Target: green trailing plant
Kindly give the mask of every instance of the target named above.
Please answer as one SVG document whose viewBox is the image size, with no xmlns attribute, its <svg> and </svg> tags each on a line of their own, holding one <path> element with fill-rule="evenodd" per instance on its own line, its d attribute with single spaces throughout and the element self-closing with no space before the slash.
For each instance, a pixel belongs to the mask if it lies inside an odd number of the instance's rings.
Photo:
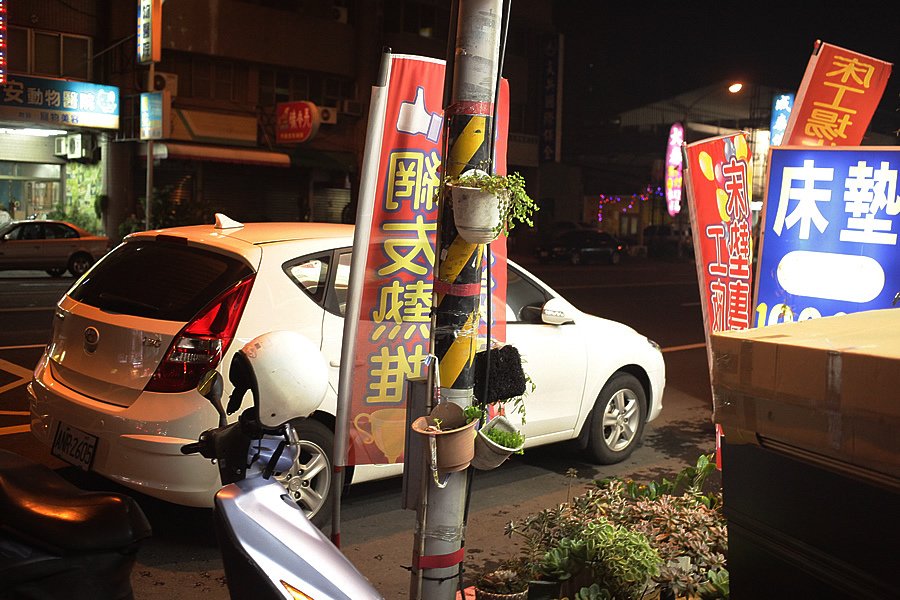
<svg viewBox="0 0 900 600">
<path fill-rule="evenodd" d="M 477 188 L 495 195 L 500 201 L 500 223 L 495 233 L 507 235 L 515 226 L 517 222 L 533 227 L 532 215 L 540 208 L 529 195 L 526 190 L 524 178 L 517 172 L 506 175 L 489 174 L 489 167 L 471 170 L 456 178 L 449 178 L 447 182 L 450 186 Z"/>
<path fill-rule="evenodd" d="M 475 420 L 481 420 L 483 416 L 484 412 L 480 407 L 473 405 L 469 405 L 464 408 L 464 414 L 466 419 L 466 423 L 469 423 Z"/>
</svg>

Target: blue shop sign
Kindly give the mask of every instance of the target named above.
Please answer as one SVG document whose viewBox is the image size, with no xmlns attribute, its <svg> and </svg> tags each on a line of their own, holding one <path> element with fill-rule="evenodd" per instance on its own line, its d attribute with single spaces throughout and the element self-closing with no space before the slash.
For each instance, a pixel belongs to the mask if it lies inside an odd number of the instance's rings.
<svg viewBox="0 0 900 600">
<path fill-rule="evenodd" d="M 780 93 L 773 96 L 770 124 L 770 146 L 777 146 L 781 145 L 786 128 L 795 98 L 794 94 L 788 93 Z"/>
<path fill-rule="evenodd" d="M 900 198 L 897 185 L 900 168 L 900 149 L 881 148 L 865 149 L 812 149 L 794 148 L 771 148 L 769 159 L 770 172 L 764 211 L 764 225 L 758 268 L 758 290 L 755 322 L 757 326 L 876 309 L 891 308 L 900 291 L 900 254 L 897 249 L 900 232 Z"/>
<path fill-rule="evenodd" d="M 5 84 L 0 85 L 0 118 L 5 120 L 20 121 L 57 127 L 71 126 L 110 129 L 119 129 L 119 91 L 117 87 L 84 82 L 26 76 L 10 75 Z"/>
</svg>

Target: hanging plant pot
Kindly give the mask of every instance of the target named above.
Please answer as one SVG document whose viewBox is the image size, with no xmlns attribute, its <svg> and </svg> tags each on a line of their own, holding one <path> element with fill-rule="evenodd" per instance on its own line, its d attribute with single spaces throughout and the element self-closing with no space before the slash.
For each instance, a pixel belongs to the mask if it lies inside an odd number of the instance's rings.
<svg viewBox="0 0 900 600">
<path fill-rule="evenodd" d="M 485 244 L 493 242 L 499 235 L 501 228 L 501 217 L 500 206 L 502 198 L 492 192 L 472 187 L 452 186 L 451 191 L 453 206 L 454 223 L 461 237 L 466 241 L 473 244 Z"/>
<path fill-rule="evenodd" d="M 437 405 L 432 411 L 430 415 L 417 418 L 411 425 L 412 429 L 417 433 L 431 437 L 436 445 L 436 462 L 434 466 L 439 473 L 444 474 L 463 470 L 468 467 L 474 456 L 474 446 L 475 442 L 474 429 L 477 419 L 467 423 L 462 407 L 453 403 L 446 402 Z"/>
<path fill-rule="evenodd" d="M 514 434 L 519 433 L 509 420 L 502 416 L 497 416 L 478 431 L 475 442 L 475 455 L 472 461 L 474 467 L 481 470 L 491 470 L 501 465 L 512 453 L 521 451 L 524 445 L 524 438 L 518 447 L 511 448 L 500 444 L 489 437 L 489 432 L 495 429 Z"/>
</svg>

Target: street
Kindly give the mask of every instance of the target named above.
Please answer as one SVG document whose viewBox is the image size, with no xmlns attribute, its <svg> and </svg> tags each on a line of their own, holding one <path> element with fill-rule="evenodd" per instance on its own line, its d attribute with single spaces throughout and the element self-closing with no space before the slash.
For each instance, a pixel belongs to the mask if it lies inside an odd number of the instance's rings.
<svg viewBox="0 0 900 600">
<path fill-rule="evenodd" d="M 491 472 L 477 472 L 474 480 L 466 539 L 467 569 L 478 570 L 486 562 L 512 558 L 516 545 L 502 534 L 507 522 L 553 506 L 584 490 L 593 480 L 613 475 L 643 480 L 672 475 L 714 448 L 714 433 L 710 419 L 711 397 L 694 263 L 629 259 L 618 265 L 543 265 L 524 258 L 519 262 L 584 311 L 623 322 L 662 345 L 668 374 L 661 417 L 646 427 L 643 444 L 626 462 L 607 468 L 586 463 L 574 445 L 566 443 L 533 449 Z M 74 280 L 70 278 L 52 279 L 40 273 L 0 272 L 0 447 L 29 456 L 51 466 L 82 487 L 127 491 L 55 460 L 31 438 L 29 431 L 25 385 L 48 337 L 53 304 Z M 154 535 L 142 548 L 132 576 L 137 599 L 186 598 L 197 593 L 215 599 L 228 597 L 213 530 L 210 510 L 178 507 L 127 490 L 138 500 L 153 525 Z M 400 510 L 400 479 L 356 485 L 344 499 L 342 519 L 343 551 L 387 598 L 406 598 L 415 512 Z"/>
</svg>

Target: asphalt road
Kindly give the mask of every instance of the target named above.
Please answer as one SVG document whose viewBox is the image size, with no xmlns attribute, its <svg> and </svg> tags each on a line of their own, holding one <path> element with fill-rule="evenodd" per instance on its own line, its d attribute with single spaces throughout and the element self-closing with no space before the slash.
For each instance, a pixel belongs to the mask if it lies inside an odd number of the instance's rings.
<svg viewBox="0 0 900 600">
<path fill-rule="evenodd" d="M 667 367 L 667 385 L 662 416 L 646 428 L 643 445 L 623 464 L 603 468 L 585 462 L 573 444 L 565 443 L 534 449 L 491 472 L 479 472 L 474 480 L 466 539 L 468 570 L 513 556 L 516 545 L 502 534 L 506 522 L 555 505 L 584 490 L 595 479 L 613 475 L 643 479 L 673 474 L 714 448 L 710 390 L 695 268 L 691 262 L 665 262 L 634 259 L 617 266 L 540 265 L 523 258 L 519 262 L 585 311 L 626 323 L 662 344 Z M 70 278 L 52 279 L 41 273 L 6 273 L 0 273 L 0 447 L 43 461 L 83 488 L 124 490 L 55 460 L 31 438 L 28 427 L 25 385 L 48 337 L 53 304 L 74 280 Z M 139 501 L 154 528 L 154 536 L 142 547 L 132 576 L 137 599 L 228 598 L 209 510 L 179 507 L 128 491 Z M 344 499 L 342 521 L 343 551 L 387 598 L 406 598 L 415 514 L 400 509 L 400 479 L 356 485 Z M 566 476 L 574 468 L 578 477 Z"/>
</svg>

